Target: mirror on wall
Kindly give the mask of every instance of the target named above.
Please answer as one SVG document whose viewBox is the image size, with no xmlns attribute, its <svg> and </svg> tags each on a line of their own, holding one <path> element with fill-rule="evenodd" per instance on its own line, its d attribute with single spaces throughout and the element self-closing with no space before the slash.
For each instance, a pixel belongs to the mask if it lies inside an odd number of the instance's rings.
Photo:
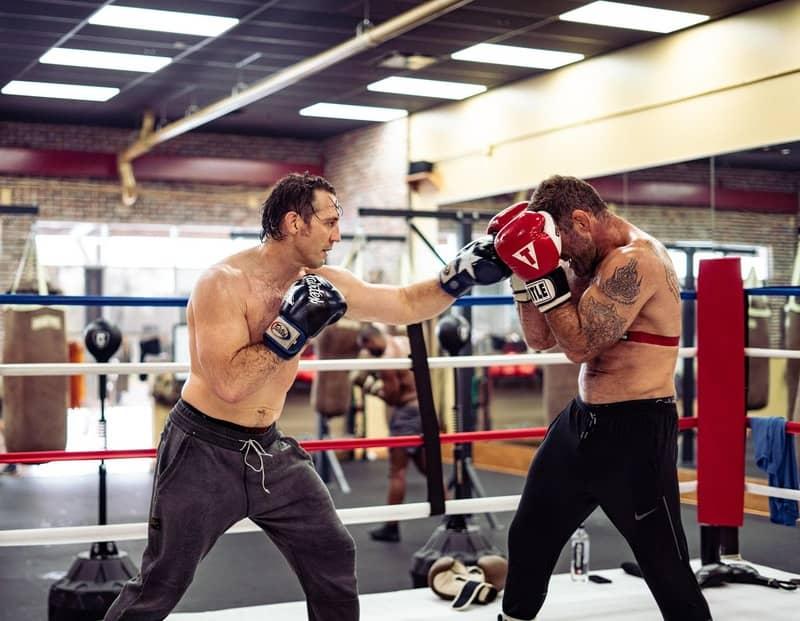
<svg viewBox="0 0 800 621">
<path fill-rule="evenodd" d="M 669 250 L 684 289 L 694 289 L 699 262 L 706 257 L 739 256 L 746 286 L 800 284 L 800 267 L 796 266 L 798 242 L 798 208 L 800 204 L 800 142 L 759 147 L 744 151 L 588 179 L 617 213 L 662 241 Z M 546 425 L 576 392 L 577 373 L 575 365 L 551 367 L 531 365 L 498 370 L 475 370 L 482 387 L 475 402 L 479 422 L 488 420 L 494 429 Z M 800 365 L 778 359 L 750 359 L 749 414 L 798 417 L 794 407 Z M 751 346 L 800 348 L 800 303 L 785 297 L 750 296 L 749 320 Z M 526 351 L 514 308 L 510 305 L 473 309 L 473 344 L 480 353 L 493 354 Z M 447 210 L 495 212 L 512 203 L 529 198 L 534 185 L 528 189 L 440 207 Z M 680 359 L 675 373 L 679 396 L 688 391 L 693 398 L 693 369 L 687 369 Z M 694 409 L 693 399 L 685 399 L 680 408 Z M 693 315 L 684 323 L 685 333 L 693 329 Z M 508 293 L 503 285 L 492 293 Z M 475 227 L 475 235 L 483 232 L 479 225 Z"/>
</svg>

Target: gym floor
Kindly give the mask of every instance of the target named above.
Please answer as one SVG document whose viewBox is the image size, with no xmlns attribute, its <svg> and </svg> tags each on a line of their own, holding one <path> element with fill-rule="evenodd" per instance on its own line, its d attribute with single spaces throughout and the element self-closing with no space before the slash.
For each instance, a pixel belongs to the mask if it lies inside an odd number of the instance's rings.
<svg viewBox="0 0 800 621">
<path fill-rule="evenodd" d="M 177 607 L 177 612 L 196 612 L 301 600 L 303 596 L 300 586 L 284 560 L 266 537 L 257 532 L 224 536 L 200 566 L 194 582 Z M 19 468 L 17 475 L 0 475 L 0 529 L 41 528 L 97 524 L 97 462 L 72 463 L 60 476 L 44 476 L 42 470 L 55 465 Z M 26 547 L 0 547 L 0 621 L 40 621 L 46 618 L 49 587 L 65 573 L 78 553 L 88 551 L 88 544 Z M 413 587 L 410 572 L 414 553 L 422 547 L 443 519 L 431 518 L 401 523 L 401 543 L 372 542 L 367 532 L 376 525 L 349 526 L 357 544 L 360 591 L 365 594 L 402 590 Z M 740 535 L 741 551 L 747 561 L 800 574 L 800 540 L 795 529 L 771 524 L 767 518 L 747 515 Z M 151 482 L 147 461 L 138 463 L 109 462 L 108 489 L 108 524 L 146 522 Z M 337 506 L 343 508 L 386 504 L 387 464 L 383 459 L 343 461 L 342 468 L 353 491 L 344 495 L 334 482 L 329 486 Z M 626 544 L 601 511 L 596 511 L 586 523 L 591 542 L 591 569 L 619 568 L 621 562 L 634 560 Z M 540 400 L 532 404 L 530 392 L 523 397 L 512 390 L 494 395 L 493 412 L 502 412 L 502 427 L 539 425 Z M 292 392 L 280 425 L 287 432 L 304 438 L 314 436 L 315 421 L 309 413 L 307 393 Z M 478 476 L 488 495 L 495 496 L 520 493 L 524 477 L 479 469 Z M 151 431 L 125 430 L 133 418 L 130 411 L 108 411 L 109 427 L 139 447 L 147 444 Z M 506 553 L 506 530 L 513 514 L 506 511 L 495 516 L 502 527 L 493 531 L 484 516 L 476 516 L 471 520 L 500 552 Z M 699 530 L 694 506 L 684 505 L 682 514 L 692 557 L 699 558 Z M 425 479 L 415 471 L 409 471 L 407 503 L 425 500 Z M 145 541 L 124 541 L 117 544 L 139 566 Z M 563 551 L 555 573 L 568 572 L 568 554 Z M 78 415 L 70 424 L 82 429 L 92 426 Z M 758 473 L 750 457 L 747 473 Z M 446 474 L 453 468 L 445 463 Z"/>
<path fill-rule="evenodd" d="M 192 612 L 301 600 L 303 596 L 296 578 L 268 539 L 257 532 L 224 536 L 200 566 L 195 580 L 175 611 Z M 97 476 L 33 477 L 34 476 L 0 476 L 0 522 L 5 529 L 97 524 Z M 0 619 L 4 621 L 40 621 L 46 618 L 49 586 L 63 575 L 79 552 L 88 551 L 88 545 L 0 547 Z M 367 534 L 372 525 L 350 526 L 358 548 L 358 573 L 361 593 L 375 593 L 412 588 L 410 573 L 413 554 L 422 547 L 442 520 L 432 518 L 401 523 L 402 541 L 396 544 L 373 542 Z M 747 516 L 741 534 L 741 551 L 748 561 L 800 574 L 800 538 L 794 529 L 772 524 L 766 518 Z M 145 522 L 150 491 L 150 474 L 142 472 L 110 474 L 108 484 L 109 523 Z M 342 467 L 353 491 L 345 496 L 332 484 L 331 493 L 340 508 L 385 504 L 386 466 L 385 460 L 343 462 Z M 596 569 L 618 568 L 622 561 L 634 560 L 625 543 L 601 511 L 594 512 L 587 524 L 591 545 L 591 568 Z M 479 471 L 481 481 L 491 495 L 516 494 L 522 489 L 523 477 Z M 683 520 L 693 558 L 699 556 L 699 535 L 695 507 L 683 506 Z M 493 531 L 483 516 L 472 518 L 484 535 L 505 554 L 505 529 Z M 407 502 L 425 500 L 425 481 L 415 471 L 409 475 Z M 125 541 L 117 544 L 139 567 L 144 541 Z M 555 573 L 568 572 L 568 556 L 563 552 Z M 502 525 L 507 526 L 513 514 L 507 512 L 495 515 Z"/>
</svg>

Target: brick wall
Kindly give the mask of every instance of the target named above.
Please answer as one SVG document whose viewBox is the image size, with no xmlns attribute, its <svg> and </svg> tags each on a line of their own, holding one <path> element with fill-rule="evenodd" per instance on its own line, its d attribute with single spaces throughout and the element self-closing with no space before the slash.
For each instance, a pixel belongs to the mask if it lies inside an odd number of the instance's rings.
<svg viewBox="0 0 800 621">
<path fill-rule="evenodd" d="M 246 158 L 317 164 L 330 161 L 324 173 L 336 186 L 345 210 L 343 231 L 354 232 L 358 206 L 406 207 L 409 201 L 405 182 L 407 125 L 403 121 L 373 126 L 328 140 L 324 143 L 308 140 L 190 132 L 156 147 L 152 153 L 191 156 Z M 120 184 L 109 180 L 0 176 L 0 196 L 5 203 L 35 205 L 41 210 L 37 219 L 101 223 L 111 222 L 226 225 L 252 229 L 260 228 L 260 206 L 267 189 L 230 185 L 138 182 L 140 197 L 135 206 L 126 209 L 120 202 Z M 122 129 L 85 126 L 1 122 L 0 127 L 0 147 L 10 147 L 116 153 L 133 142 L 137 132 Z M 29 216 L 0 216 L 0 287 L 4 292 L 10 286 L 25 240 L 37 218 Z M 366 272 L 389 281 L 397 279 L 396 251 L 404 251 L 403 246 L 370 244 Z M 395 220 L 364 222 L 367 232 L 405 235 L 405 223 Z M 348 244 L 342 243 L 338 255 L 343 258 Z"/>
<path fill-rule="evenodd" d="M 342 224 L 343 232 L 353 233 L 359 225 L 366 233 L 407 235 L 406 222 L 397 218 L 357 218 L 357 207 L 408 208 L 409 190 L 405 180 L 407 169 L 407 121 L 402 120 L 371 126 L 321 142 L 303 140 L 191 132 L 157 147 L 155 152 L 186 155 L 264 159 L 301 162 L 324 162 L 325 176 L 335 185 L 345 211 Z M 0 196 L 9 203 L 39 205 L 41 219 L 70 221 L 223 224 L 249 228 L 258 228 L 258 209 L 266 190 L 235 186 L 169 183 L 140 183 L 141 199 L 131 210 L 121 206 L 118 184 L 111 181 L 0 176 Z M 771 249 L 771 284 L 789 283 L 797 238 L 795 233 L 798 223 L 796 215 L 753 214 L 683 207 L 619 206 L 620 213 L 666 242 L 689 239 L 769 245 Z M 134 141 L 136 132 L 113 128 L 1 122 L 0 127 L 0 146 L 116 152 Z M 800 185 L 799 173 L 743 170 L 718 167 L 715 175 L 720 187 L 797 192 Z M 9 285 L 26 237 L 35 219 L 29 216 L 1 216 L 0 221 L 0 286 L 4 291 Z M 398 277 L 398 256 L 406 247 L 392 244 L 372 244 L 367 249 L 364 276 L 395 283 Z M 710 175 L 707 163 L 697 162 L 629 173 L 631 179 L 707 183 Z M 773 298 L 773 341 L 778 342 L 781 298 Z M 341 243 L 331 262 L 338 263 L 347 251 L 348 243 Z M 502 204 L 518 197 L 503 197 Z"/>
<path fill-rule="evenodd" d="M 220 224 L 242 227 L 257 227 L 259 222 L 258 208 L 267 191 L 242 186 L 170 183 L 139 183 L 140 197 L 134 208 L 125 208 L 120 202 L 120 184 L 107 180 L 70 179 L 0 176 L 4 200 L 13 204 L 32 204 L 40 207 L 39 219 L 68 221 Z M 163 154 L 264 159 L 318 164 L 322 162 L 322 145 L 316 141 L 190 132 L 158 146 L 154 151 Z M 95 152 L 118 152 L 134 140 L 137 133 L 122 129 L 85 126 L 0 122 L 0 146 Z M 10 283 L 9 278 L 18 261 L 15 254 L 18 244 L 17 236 L 24 236 L 35 220 L 4 216 L 0 221 L 3 225 L 2 264 L 0 268 L 0 286 L 4 291 Z"/>
<path fill-rule="evenodd" d="M 712 241 L 718 244 L 749 244 L 769 247 L 769 281 L 764 285 L 785 285 L 790 283 L 797 241 L 796 230 L 798 219 L 796 215 L 778 214 L 757 214 L 728 211 L 719 211 L 713 214 L 710 209 L 682 208 L 671 206 L 629 206 L 617 208 L 619 214 L 664 242 L 685 241 Z M 782 347 L 782 308 L 786 301 L 785 297 L 768 297 L 769 305 L 772 312 L 770 323 L 770 347 Z"/>
<path fill-rule="evenodd" d="M 203 157 L 221 157 L 258 159 L 305 163 L 322 164 L 322 150 L 319 141 L 226 134 L 206 133 L 198 131 L 183 134 L 154 148 L 151 152 L 155 154 Z M 107 127 L 8 122 L 0 122 L 0 146 L 39 149 L 70 150 L 94 152 L 117 153 L 133 143 L 138 135 L 138 131 Z"/>
<path fill-rule="evenodd" d="M 751 244 L 769 247 L 769 280 L 764 285 L 790 285 L 794 260 L 798 242 L 798 214 L 771 214 L 666 206 L 619 206 L 619 213 L 665 242 L 684 240 L 706 240 L 721 244 Z M 800 173 L 793 171 L 774 171 L 716 166 L 714 174 L 718 187 L 731 189 L 797 193 L 800 207 Z M 629 179 L 640 181 L 679 181 L 704 184 L 709 183 L 711 175 L 708 160 L 663 167 L 629 173 Z M 787 298 L 775 296 L 767 298 L 772 314 L 770 322 L 770 347 L 781 347 L 783 343 L 783 307 Z"/>
<path fill-rule="evenodd" d="M 374 125 L 329 139 L 322 144 L 325 164 L 325 175 L 336 187 L 337 195 L 344 210 L 342 231 L 353 232 L 360 228 L 367 234 L 396 235 L 407 235 L 407 225 L 403 219 L 378 217 L 358 218 L 358 207 L 409 209 L 409 190 L 405 180 L 407 173 L 407 120 L 402 119 L 392 122 Z M 398 256 L 406 251 L 405 245 L 392 243 L 370 243 L 366 249 L 362 276 L 373 281 L 399 283 L 400 277 Z M 341 260 L 349 244 L 341 244 L 339 251 L 331 257 L 334 264 Z"/>
</svg>

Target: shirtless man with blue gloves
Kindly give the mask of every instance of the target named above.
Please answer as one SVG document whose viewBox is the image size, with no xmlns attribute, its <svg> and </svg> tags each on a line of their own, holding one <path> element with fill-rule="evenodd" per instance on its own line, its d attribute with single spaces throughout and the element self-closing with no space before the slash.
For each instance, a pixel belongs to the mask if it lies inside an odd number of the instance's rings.
<svg viewBox="0 0 800 621">
<path fill-rule="evenodd" d="M 159 446 L 146 547 L 139 576 L 127 583 L 105 617 L 106 621 L 154 621 L 166 618 L 191 583 L 197 565 L 227 528 L 246 517 L 259 525 L 287 559 L 304 589 L 310 621 L 356 621 L 359 617 L 354 541 L 338 517 L 327 488 L 315 472 L 308 454 L 291 438 L 281 434 L 276 425 L 299 365 L 299 355 L 306 341 L 346 314 L 353 319 L 408 325 L 438 315 L 474 285 L 495 283 L 511 273 L 497 258 L 489 235 L 466 245 L 438 277 L 401 287 L 368 284 L 343 269 L 325 266 L 326 255 L 340 239 L 339 222 L 341 212 L 333 186 L 320 176 L 291 174 L 278 182 L 265 202 L 262 214 L 262 244 L 229 257 L 208 269 L 196 283 L 187 308 L 191 370 L 180 400 L 171 412 Z"/>
</svg>

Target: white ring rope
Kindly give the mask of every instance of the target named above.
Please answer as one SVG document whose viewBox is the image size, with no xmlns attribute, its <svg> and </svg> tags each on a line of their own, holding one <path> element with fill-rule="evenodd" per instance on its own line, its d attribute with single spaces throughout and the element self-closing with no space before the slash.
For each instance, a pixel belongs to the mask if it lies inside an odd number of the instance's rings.
<svg viewBox="0 0 800 621">
<path fill-rule="evenodd" d="M 0 547 L 74 544 L 101 541 L 117 541 L 145 539 L 147 535 L 147 523 L 127 523 L 110 525 L 0 530 Z M 396 505 L 385 505 L 339 509 L 337 513 L 344 524 L 358 524 L 419 519 L 431 517 L 429 504 L 420 502 Z M 494 497 L 445 500 L 445 515 L 454 515 L 493 512 L 515 511 L 519 502 L 520 494 Z M 232 526 L 225 534 L 230 534 L 260 531 L 258 527 L 248 519 L 243 519 Z M 680 493 L 696 492 L 697 481 L 680 482 Z"/>
<path fill-rule="evenodd" d="M 189 363 L 169 362 L 165 363 L 49 363 L 27 364 L 0 364 L 0 376 L 48 376 L 90 374 L 97 375 L 101 374 L 180 373 L 189 371 Z M 429 368 L 497 367 L 524 364 L 536 364 L 540 366 L 566 364 L 571 363 L 563 353 L 535 353 L 523 354 L 446 357 L 432 357 L 428 359 Z M 356 359 L 300 360 L 299 369 L 309 371 L 366 370 L 407 369 L 413 367 L 409 358 L 360 358 Z M 744 348 L 744 355 L 753 358 L 775 358 L 800 359 L 800 350 L 757 348 Z M 692 358 L 697 356 L 697 347 L 679 348 L 679 358 Z"/>
<path fill-rule="evenodd" d="M 53 376 L 86 374 L 97 375 L 103 374 L 184 373 L 190 370 L 188 362 L 170 362 L 168 363 L 47 363 L 25 364 L 0 364 L 0 376 Z M 494 367 L 531 364 L 542 366 L 549 365 L 570 364 L 564 353 L 539 353 L 534 354 L 485 355 L 481 356 L 434 357 L 428 358 L 428 368 L 449 368 Z M 333 371 L 407 369 L 413 368 L 411 358 L 358 358 L 352 359 L 301 360 L 298 369 L 308 371 Z M 695 357 L 697 348 L 681 348 L 678 354 L 682 357 Z"/>
<path fill-rule="evenodd" d="M 747 482 L 745 485 L 745 491 L 755 495 L 772 497 L 800 501 L 800 490 L 781 488 Z"/>
<path fill-rule="evenodd" d="M 0 530 L 0 547 L 87 543 L 96 541 L 145 539 L 147 535 L 147 523 L 129 523 L 112 525 Z M 344 524 L 358 524 L 417 519 L 430 517 L 430 504 L 422 502 L 414 503 L 338 509 L 337 513 Z M 488 498 L 479 498 L 452 500 L 445 501 L 445 515 L 453 515 L 492 511 L 512 511 L 516 509 L 520 495 L 512 495 Z M 260 531 L 258 527 L 248 519 L 243 519 L 232 526 L 227 532 L 228 534 Z"/>
<path fill-rule="evenodd" d="M 800 350 L 773 349 L 763 348 L 744 348 L 745 355 L 754 358 L 775 358 L 800 359 Z"/>
</svg>

